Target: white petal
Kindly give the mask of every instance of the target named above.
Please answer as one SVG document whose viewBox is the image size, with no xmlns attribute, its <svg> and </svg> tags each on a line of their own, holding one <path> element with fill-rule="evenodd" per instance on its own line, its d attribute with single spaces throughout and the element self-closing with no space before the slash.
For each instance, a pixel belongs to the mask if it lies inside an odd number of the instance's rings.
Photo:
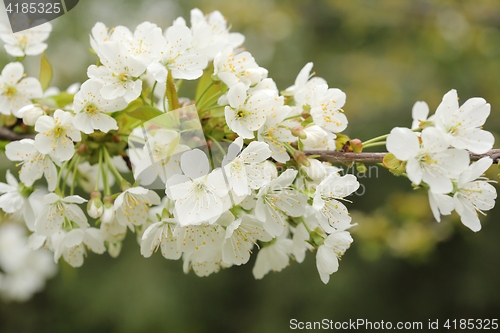
<svg viewBox="0 0 500 333">
<path fill-rule="evenodd" d="M 444 95 L 442 101 L 438 107 L 435 114 L 438 119 L 445 120 L 451 115 L 454 111 L 459 109 L 457 90 L 453 89 Z"/>
<path fill-rule="evenodd" d="M 447 149 L 450 146 L 447 139 L 445 133 L 438 128 L 434 127 L 428 127 L 423 130 L 421 134 L 422 144 L 426 152 L 440 152 Z"/>
<path fill-rule="evenodd" d="M 492 165 L 493 161 L 490 157 L 484 157 L 479 160 L 471 164 L 460 176 L 458 182 L 459 187 L 461 187 L 468 182 L 470 182 L 478 178 L 485 173 L 488 168 Z"/>
<path fill-rule="evenodd" d="M 104 245 L 104 241 L 102 233 L 100 229 L 94 228 L 89 228 L 85 230 L 83 241 L 86 246 L 95 253 L 100 254 L 104 253 L 106 249 Z"/>
<path fill-rule="evenodd" d="M 183 171 L 186 175 L 192 179 L 196 179 L 204 176 L 208 174 L 209 170 L 209 162 L 207 157 L 205 153 L 198 149 L 193 149 L 182 154 L 181 159 L 181 167 Z"/>
<path fill-rule="evenodd" d="M 18 81 L 22 78 L 24 73 L 24 69 L 23 65 L 19 62 L 14 62 L 6 65 L 2 71 L 2 79 L 7 83 L 10 85 L 14 85 L 18 83 Z"/>
<path fill-rule="evenodd" d="M 73 247 L 79 245 L 83 242 L 84 235 L 84 231 L 81 229 L 73 229 L 67 233 L 65 237 L 63 242 L 64 246 L 69 247 L 67 248 Z"/>
<path fill-rule="evenodd" d="M 422 101 L 417 101 L 414 105 L 412 109 L 412 119 L 413 117 L 412 129 L 416 129 L 419 128 L 420 122 L 423 121 L 427 120 L 427 119 L 429 112 L 429 108 L 426 102 Z"/>
<path fill-rule="evenodd" d="M 429 191 L 428 195 L 429 197 L 429 201 L 432 212 L 437 222 L 441 221 L 440 215 L 450 215 L 454 208 L 453 198 L 449 196 L 444 194 L 436 193 Z"/>
<path fill-rule="evenodd" d="M 408 160 L 406 167 L 406 172 L 410 181 L 416 185 L 418 185 L 422 182 L 423 172 L 419 163 L 415 158 L 412 158 Z"/>
<path fill-rule="evenodd" d="M 396 158 L 402 161 L 406 161 L 418 155 L 420 145 L 418 139 L 417 134 L 407 128 L 394 127 L 391 131 L 386 141 L 386 144 L 388 151 L 395 155 Z"/>
<path fill-rule="evenodd" d="M 318 248 L 316 256 L 316 264 L 318 272 L 323 283 L 328 284 L 330 277 L 330 275 L 337 271 L 339 266 L 338 258 L 331 248 L 323 245 Z"/>
</svg>

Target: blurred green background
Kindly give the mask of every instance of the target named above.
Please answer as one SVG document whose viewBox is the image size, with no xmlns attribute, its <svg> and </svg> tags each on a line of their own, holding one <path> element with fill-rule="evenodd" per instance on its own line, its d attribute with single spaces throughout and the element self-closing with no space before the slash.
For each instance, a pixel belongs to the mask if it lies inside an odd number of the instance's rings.
<svg viewBox="0 0 500 333">
<path fill-rule="evenodd" d="M 340 321 L 362 318 L 374 321 L 419 321 L 474 318 L 491 319 L 500 317 L 500 238 L 499 209 L 495 208 L 482 220 L 483 230 L 476 234 L 463 226 L 455 214 L 439 224 L 432 219 L 425 191 L 412 191 L 408 180 L 393 177 L 383 169 L 371 169 L 370 176 L 359 180 L 367 187 L 364 195 L 355 197 L 349 207 L 358 226 L 352 229 L 355 241 L 327 286 L 322 284 L 316 271 L 314 254 L 309 253 L 304 264 L 293 263 L 281 273 L 269 273 L 262 281 L 254 280 L 251 271 L 255 257 L 245 267 L 233 267 L 206 278 L 183 274 L 181 262 L 166 261 L 158 253 L 149 259 L 142 258 L 133 236 L 129 235 L 119 258 L 91 255 L 80 270 L 63 265 L 57 277 L 49 281 L 46 290 L 24 304 L 0 303 L 0 332 L 280 332 L 289 330 L 289 320 L 318 321 L 324 318 Z M 500 4 L 499 0 L 350 0 L 256 0 L 252 1 L 200 0 L 105 0 L 82 0 L 74 10 L 53 22 L 54 30 L 49 40 L 48 56 L 55 68 L 54 85 L 64 89 L 72 83 L 86 81 L 86 67 L 96 60 L 89 52 L 89 31 L 97 20 L 109 26 L 124 25 L 132 29 L 147 19 L 165 28 L 179 15 L 189 20 L 189 9 L 197 7 L 206 12 L 219 9 L 233 25 L 232 30 L 246 34 L 246 47 L 282 89 L 292 85 L 299 70 L 309 61 L 313 61 L 316 74 L 347 93 L 346 114 L 351 122 L 346 134 L 363 140 L 389 132 L 392 127 L 411 125 L 411 108 L 416 100 L 425 100 L 434 111 L 443 95 L 452 88 L 457 89 L 462 102 L 471 97 L 482 96 L 492 105 L 492 113 L 485 127 L 496 135 L 500 126 Z M 36 75 L 36 58 L 28 67 L 28 74 Z M 496 178 L 498 171 L 495 166 L 488 176 Z M 9 59 L 2 53 L 0 60 L 4 66 Z"/>
</svg>

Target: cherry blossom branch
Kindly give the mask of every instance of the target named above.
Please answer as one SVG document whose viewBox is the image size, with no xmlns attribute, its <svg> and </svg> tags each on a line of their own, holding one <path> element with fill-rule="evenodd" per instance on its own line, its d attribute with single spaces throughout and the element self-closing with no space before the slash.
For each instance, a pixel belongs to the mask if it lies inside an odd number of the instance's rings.
<svg viewBox="0 0 500 333">
<path fill-rule="evenodd" d="M 314 155 L 319 156 L 319 160 L 332 163 L 347 163 L 351 162 L 372 163 L 381 163 L 383 159 L 387 152 L 363 152 L 359 153 L 349 152 L 332 151 L 320 150 L 308 150 L 303 152 L 307 155 Z M 488 152 L 484 154 L 478 154 L 470 153 L 471 161 L 476 161 L 482 158 L 487 156 L 493 159 L 493 164 L 498 164 L 500 160 L 500 149 L 493 149 Z"/>
</svg>

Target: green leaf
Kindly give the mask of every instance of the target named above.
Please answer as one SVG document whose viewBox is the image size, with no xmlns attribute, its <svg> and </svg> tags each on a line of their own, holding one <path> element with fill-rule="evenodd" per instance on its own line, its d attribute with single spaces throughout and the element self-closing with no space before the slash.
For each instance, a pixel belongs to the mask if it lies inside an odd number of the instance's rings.
<svg viewBox="0 0 500 333">
<path fill-rule="evenodd" d="M 139 98 L 135 100 L 131 102 L 130 102 L 126 108 L 120 111 L 121 113 L 122 111 L 127 113 L 133 111 L 134 111 L 138 108 L 144 105 L 143 100 Z"/>
<path fill-rule="evenodd" d="M 44 91 L 48 88 L 49 88 L 53 75 L 53 70 L 51 65 L 46 56 L 46 53 L 44 52 L 41 57 L 40 69 L 40 73 L 39 80 L 41 84 L 42 88 L 43 92 Z"/>
<path fill-rule="evenodd" d="M 59 107 L 61 108 L 69 104 L 73 103 L 74 97 L 74 95 L 64 91 L 59 94 L 54 96 L 49 97 L 49 99 L 51 99 L 56 103 L 57 107 Z"/>
<path fill-rule="evenodd" d="M 131 111 L 128 111 L 127 114 L 134 118 L 141 120 L 147 121 L 152 119 L 158 116 L 164 115 L 165 113 L 158 109 L 150 106 L 145 106 L 143 105 Z"/>
<path fill-rule="evenodd" d="M 206 90 L 212 82 L 213 66 L 211 63 L 210 66 L 205 69 L 204 73 L 200 79 L 199 80 L 195 97 L 195 101 L 198 101 L 202 95 Z"/>
</svg>

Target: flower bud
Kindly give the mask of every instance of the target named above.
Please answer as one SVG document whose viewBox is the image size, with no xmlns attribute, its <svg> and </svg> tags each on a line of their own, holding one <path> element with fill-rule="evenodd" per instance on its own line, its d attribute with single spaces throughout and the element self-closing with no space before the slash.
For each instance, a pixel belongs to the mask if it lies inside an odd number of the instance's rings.
<svg viewBox="0 0 500 333">
<path fill-rule="evenodd" d="M 321 182 L 327 175 L 326 169 L 325 167 L 321 162 L 316 159 L 309 159 L 310 165 L 311 166 L 302 166 L 308 177 L 315 181 Z"/>
<path fill-rule="evenodd" d="M 296 150 L 294 154 L 294 158 L 296 161 L 304 166 L 308 167 L 311 165 L 309 160 L 305 154 L 301 151 Z"/>
<path fill-rule="evenodd" d="M 101 200 L 101 193 L 97 191 L 93 191 L 91 194 L 91 198 L 88 202 L 87 207 L 87 212 L 89 216 L 95 219 L 100 218 L 103 213 L 104 209 L 103 204 Z"/>
<path fill-rule="evenodd" d="M 267 160 L 263 162 L 262 165 L 264 168 L 264 174 L 266 178 L 269 176 L 269 179 L 272 180 L 277 178 L 278 177 L 278 173 L 276 165 L 272 162 Z"/>
<path fill-rule="evenodd" d="M 307 104 L 306 104 L 302 106 L 303 111 L 302 115 L 304 119 L 305 119 L 311 116 L 310 115 L 311 106 Z"/>
<path fill-rule="evenodd" d="M 292 128 L 291 132 L 293 136 L 298 137 L 303 140 L 307 138 L 307 136 L 305 132 L 304 133 L 304 128 L 301 126 L 297 126 L 293 128 Z"/>
<path fill-rule="evenodd" d="M 101 222 L 104 223 L 110 223 L 114 220 L 115 216 L 115 213 L 113 208 L 113 204 L 112 200 L 110 196 L 105 196 L 104 199 L 103 212 L 101 216 Z"/>
<path fill-rule="evenodd" d="M 28 125 L 29 126 L 34 126 L 39 117 L 40 117 L 46 114 L 45 113 L 42 108 L 39 107 L 32 104 L 22 107 L 18 112 L 18 116 L 23 119 L 24 124 Z"/>
<path fill-rule="evenodd" d="M 324 148 L 327 146 L 328 136 L 327 132 L 317 125 L 313 125 L 305 128 L 304 133 L 306 134 L 306 138 L 302 139 L 302 143 L 308 148 L 313 149 Z"/>
<path fill-rule="evenodd" d="M 108 251 L 109 255 L 113 258 L 117 258 L 119 255 L 121 251 L 122 247 L 122 242 L 117 242 L 115 243 L 109 243 L 108 246 Z"/>
</svg>

